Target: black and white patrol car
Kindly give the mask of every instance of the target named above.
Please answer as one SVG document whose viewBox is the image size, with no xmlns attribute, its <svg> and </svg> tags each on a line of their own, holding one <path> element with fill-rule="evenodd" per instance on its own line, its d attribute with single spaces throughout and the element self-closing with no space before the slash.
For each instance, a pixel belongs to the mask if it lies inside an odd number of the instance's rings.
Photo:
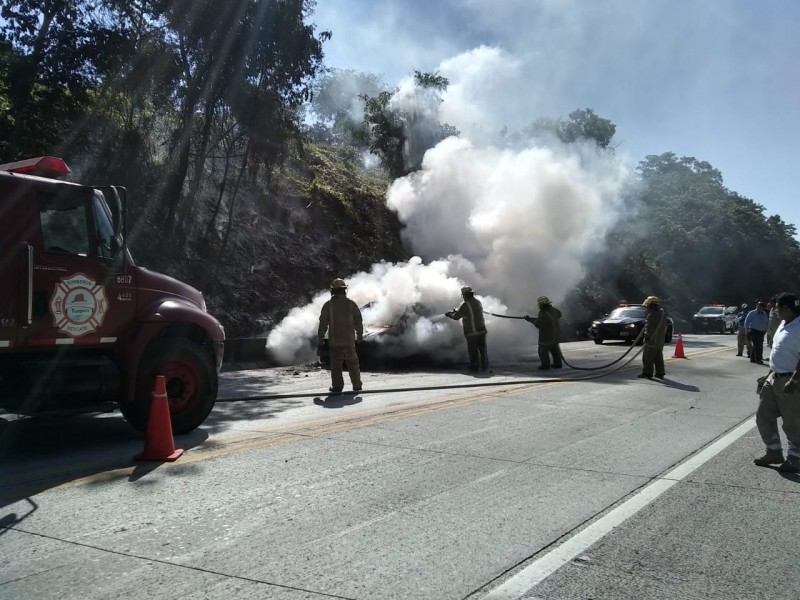
<svg viewBox="0 0 800 600">
<path fill-rule="evenodd" d="M 702 307 L 693 315 L 692 322 L 692 333 L 717 333 L 724 334 L 729 332 L 733 333 L 737 331 L 738 327 L 735 314 L 737 310 L 737 306 L 727 306 L 724 304 L 710 304 Z"/>
<path fill-rule="evenodd" d="M 643 305 L 637 305 L 621 304 L 610 313 L 599 319 L 593 321 L 589 331 L 591 336 L 596 344 L 601 344 L 605 341 L 612 340 L 621 340 L 630 344 L 636 339 L 643 328 L 646 320 L 647 310 Z M 665 343 L 671 343 L 674 330 L 674 320 L 667 315 L 667 325 L 665 337 Z M 643 340 L 639 340 L 640 345 Z"/>
</svg>

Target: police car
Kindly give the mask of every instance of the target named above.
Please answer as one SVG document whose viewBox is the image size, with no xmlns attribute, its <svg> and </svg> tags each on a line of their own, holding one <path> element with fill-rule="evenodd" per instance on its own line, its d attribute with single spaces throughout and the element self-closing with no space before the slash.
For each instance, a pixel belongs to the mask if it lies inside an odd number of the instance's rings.
<svg viewBox="0 0 800 600">
<path fill-rule="evenodd" d="M 693 315 L 692 322 L 692 329 L 693 333 L 711 332 L 723 334 L 736 332 L 738 328 L 735 313 L 738 307 L 722 304 L 710 304 L 702 307 Z"/>
<path fill-rule="evenodd" d="M 637 338 L 644 326 L 647 314 L 647 308 L 641 305 L 621 304 L 610 313 L 600 319 L 593 321 L 590 328 L 590 334 L 596 345 L 608 340 L 621 340 L 630 344 Z M 667 325 L 665 337 L 665 342 L 670 343 L 673 337 L 674 325 L 673 319 L 667 316 Z"/>
</svg>

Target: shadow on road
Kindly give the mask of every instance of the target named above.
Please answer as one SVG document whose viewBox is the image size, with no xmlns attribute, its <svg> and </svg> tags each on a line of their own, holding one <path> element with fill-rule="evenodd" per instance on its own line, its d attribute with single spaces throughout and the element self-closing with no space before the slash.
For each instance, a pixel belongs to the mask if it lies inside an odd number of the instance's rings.
<svg viewBox="0 0 800 600">
<path fill-rule="evenodd" d="M 5 506 L 24 500 L 31 502 L 30 497 L 47 490 L 83 478 L 133 467 L 138 475 L 132 481 L 157 468 L 163 462 L 137 463 L 133 457 L 144 449 L 144 438 L 126 422 L 121 415 L 113 413 L 101 415 L 78 415 L 56 419 L 28 418 L 4 422 L 0 426 L 0 506 Z M 204 443 L 210 435 L 204 427 L 174 438 L 175 447 L 188 450 Z M 118 474 L 109 479 L 118 479 Z"/>
<path fill-rule="evenodd" d="M 315 397 L 313 400 L 314 404 L 329 409 L 336 409 L 361 403 L 363 399 L 360 395 L 352 394 L 339 394 L 335 395 L 331 394 L 324 398 L 320 397 Z"/>
<path fill-rule="evenodd" d="M 676 389 L 689 392 L 700 392 L 700 390 L 697 386 L 684 384 L 677 381 L 673 380 L 666 376 L 662 381 L 663 385 Z"/>
</svg>

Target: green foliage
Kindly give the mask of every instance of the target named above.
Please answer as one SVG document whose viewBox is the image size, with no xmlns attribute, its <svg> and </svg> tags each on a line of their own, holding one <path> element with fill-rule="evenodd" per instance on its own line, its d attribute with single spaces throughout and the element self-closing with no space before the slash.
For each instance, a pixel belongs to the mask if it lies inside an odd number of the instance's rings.
<svg viewBox="0 0 800 600">
<path fill-rule="evenodd" d="M 406 139 L 402 111 L 388 108 L 393 92 L 385 91 L 373 97 L 363 96 L 365 104 L 365 114 L 364 121 L 368 127 L 364 140 L 371 152 L 379 157 L 381 164 L 393 179 L 401 177 L 411 171 L 407 169 L 404 153 L 404 146 Z"/>
<path fill-rule="evenodd" d="M 312 3 L 308 0 L 252 0 L 248 2 L 230 2 L 226 0 L 174 0 L 165 4 L 164 19 L 175 38 L 174 51 L 182 71 L 176 94 L 181 104 L 179 126 L 173 135 L 170 170 L 162 195 L 162 213 L 168 228 L 176 226 L 188 208 L 179 206 L 183 186 L 190 168 L 191 144 L 200 144 L 194 164 L 194 172 L 202 172 L 212 140 L 213 119 L 222 107 L 229 105 L 247 131 L 251 141 L 241 167 L 242 172 L 250 160 L 270 170 L 282 159 L 286 146 L 298 130 L 293 110 L 310 97 L 310 80 L 321 65 L 323 40 L 330 38 L 328 31 L 315 36 L 314 27 L 303 22 Z"/>
<path fill-rule="evenodd" d="M 70 0 L 50 0 L 43 2 L 28 0 L 5 0 L 0 13 L 5 25 L 5 37 L 13 46 L 13 52 L 4 51 L 6 72 L 3 83 L 7 91 L 14 127 L 5 131 L 0 144 L 4 151 L 2 159 L 13 160 L 50 151 L 60 138 L 64 137 L 63 124 L 73 122 L 84 114 L 90 102 L 97 75 L 92 62 L 92 36 L 101 28 L 94 16 L 95 4 L 91 2 L 77 2 Z"/>
<path fill-rule="evenodd" d="M 392 179 L 401 177 L 420 168 L 424 153 L 443 139 L 459 132 L 452 126 L 441 123 L 430 115 L 442 100 L 441 96 L 450 83 L 446 78 L 437 74 L 415 71 L 413 93 L 398 100 L 397 91 L 384 91 L 374 96 L 362 95 L 365 104 L 364 121 L 368 128 L 368 136 L 361 141 L 378 157 L 382 165 Z"/>
<path fill-rule="evenodd" d="M 546 118 L 540 118 L 535 121 L 523 131 L 523 135 L 537 137 L 553 137 L 565 143 L 573 143 L 583 140 L 591 140 L 600 148 L 607 149 L 616 131 L 616 126 L 610 120 L 597 116 L 592 109 L 577 109 L 570 113 L 567 121 L 560 119 Z"/>
<path fill-rule="evenodd" d="M 314 141 L 329 143 L 354 145 L 366 149 L 365 140 L 369 140 L 369 131 L 363 118 L 364 110 L 364 96 L 371 97 L 376 96 L 388 88 L 379 76 L 347 70 L 334 69 L 325 71 L 314 84 L 313 94 L 309 106 L 311 117 L 314 122 L 308 132 Z"/>
<path fill-rule="evenodd" d="M 590 296 L 582 292 L 584 318 L 589 318 L 622 299 L 638 302 L 650 293 L 663 297 L 674 317 L 685 322 L 700 305 L 711 302 L 734 304 L 753 301 L 757 297 L 769 297 L 782 290 L 794 290 L 800 273 L 800 246 L 795 238 L 796 230 L 776 216 L 765 218 L 764 207 L 725 188 L 719 171 L 706 162 L 690 157 L 678 158 L 673 152 L 646 157 L 638 166 L 639 185 L 628 197 L 630 213 L 609 235 L 609 250 L 593 258 L 592 278 L 582 283 L 578 290 L 588 288 L 597 290 Z"/>
<path fill-rule="evenodd" d="M 569 114 L 569 120 L 561 125 L 560 135 L 562 140 L 567 143 L 571 143 L 583 139 L 593 140 L 600 148 L 607 148 L 616 131 L 616 127 L 610 120 L 599 117 L 589 108 L 581 110 L 576 110 Z"/>
<path fill-rule="evenodd" d="M 10 126 L 0 129 L 1 160 L 55 152 L 71 159 L 78 156 L 85 172 L 121 173 L 138 182 L 140 176 L 129 168 L 130 163 L 149 164 L 152 182 L 161 186 L 161 205 L 168 227 L 190 208 L 181 206 L 185 180 L 192 171 L 200 172 L 218 140 L 213 135 L 219 115 L 233 112 L 251 142 L 239 163 L 270 168 L 284 158 L 287 148 L 299 131 L 296 109 L 310 97 L 310 81 L 321 66 L 322 44 L 331 34 L 317 31 L 306 19 L 314 5 L 313 0 L 152 0 L 4 0 L 2 8 L 7 44 L 0 48 L 0 102 L 11 106 L 1 114 Z"/>
<path fill-rule="evenodd" d="M 8 132 L 13 131 L 14 124 L 14 120 L 12 108 L 12 101 L 8 82 L 11 65 L 15 57 L 13 47 L 9 41 L 0 38 L 0 131 Z M 10 137 L 0 135 L 0 160 L 9 156 L 9 150 L 8 145 L 10 142 Z"/>
</svg>

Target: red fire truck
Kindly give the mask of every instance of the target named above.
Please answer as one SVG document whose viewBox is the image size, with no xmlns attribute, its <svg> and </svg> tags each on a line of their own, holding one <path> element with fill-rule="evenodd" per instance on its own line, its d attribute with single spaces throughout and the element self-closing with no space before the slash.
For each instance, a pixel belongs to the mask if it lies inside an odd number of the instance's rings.
<svg viewBox="0 0 800 600">
<path fill-rule="evenodd" d="M 215 404 L 224 343 L 224 327 L 207 312 L 202 293 L 186 284 L 135 264 L 126 245 L 126 193 L 124 188 L 87 186 L 56 179 L 70 172 L 63 160 L 51 156 L 0 165 L 0 410 L 17 415 L 32 415 L 107 411 L 119 407 L 126 420 L 137 429 L 145 431 L 156 375 L 165 377 L 174 433 L 185 433 L 201 425 Z"/>
</svg>

